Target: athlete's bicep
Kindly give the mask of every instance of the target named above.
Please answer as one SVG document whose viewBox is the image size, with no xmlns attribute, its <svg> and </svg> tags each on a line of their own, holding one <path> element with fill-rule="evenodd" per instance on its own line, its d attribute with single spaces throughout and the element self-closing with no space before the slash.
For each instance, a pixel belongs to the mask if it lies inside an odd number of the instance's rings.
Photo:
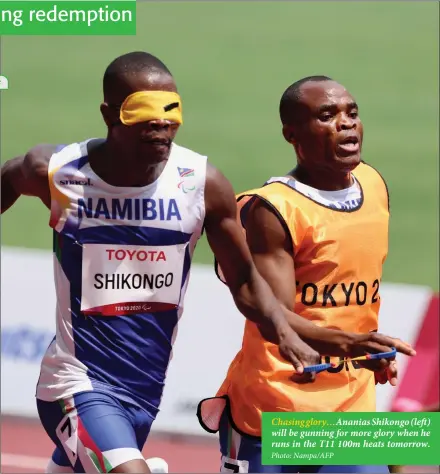
<svg viewBox="0 0 440 474">
<path fill-rule="evenodd" d="M 246 217 L 245 225 L 247 242 L 257 269 L 270 286 L 278 300 L 287 308 L 292 311 L 294 307 L 296 282 L 292 243 L 290 234 L 275 210 L 262 199 L 256 199 L 248 211 Z"/>
<path fill-rule="evenodd" d="M 208 241 L 229 287 L 233 289 L 238 287 L 249 279 L 249 273 L 253 265 L 252 258 L 241 228 L 237 220 L 237 206 L 234 192 L 231 184 L 219 171 L 210 166 L 208 171 L 205 194 L 206 215 L 205 220 L 205 228 Z"/>
<path fill-rule="evenodd" d="M 50 206 L 50 192 L 48 174 L 50 157 L 55 150 L 55 146 L 51 145 L 38 145 L 29 151 L 25 156 L 23 160 L 23 174 L 25 179 L 24 184 L 25 188 L 23 194 L 39 197 L 46 205 Z"/>
</svg>

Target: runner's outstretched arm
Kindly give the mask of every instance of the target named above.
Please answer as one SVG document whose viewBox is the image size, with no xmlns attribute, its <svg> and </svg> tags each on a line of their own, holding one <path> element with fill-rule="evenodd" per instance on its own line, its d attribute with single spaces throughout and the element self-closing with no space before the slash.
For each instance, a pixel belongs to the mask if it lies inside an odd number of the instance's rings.
<svg viewBox="0 0 440 474">
<path fill-rule="evenodd" d="M 236 219 L 237 207 L 235 196 L 232 186 L 222 173 L 208 164 L 205 194 L 206 211 L 205 222 L 205 228 L 209 244 L 222 270 L 237 307 L 246 318 L 256 323 L 262 334 L 266 339 L 279 345 L 280 351 L 284 358 L 292 362 L 296 370 L 301 372 L 304 365 L 309 365 L 319 362 L 319 354 L 302 341 L 286 321 L 283 311 L 269 286 L 257 270 L 246 242 L 243 231 Z"/>
<path fill-rule="evenodd" d="M 409 356 L 414 356 L 415 352 L 410 345 L 398 339 L 373 332 L 364 334 L 356 334 L 334 329 L 322 328 L 294 313 L 296 285 L 295 269 L 291 239 L 279 219 L 273 211 L 264 201 L 257 199 L 252 205 L 247 214 L 246 221 L 246 238 L 253 258 L 258 270 L 271 287 L 283 307 L 286 318 L 291 326 L 305 342 L 322 354 L 335 356 L 354 357 L 363 355 L 367 352 L 388 352 L 392 346 L 398 351 Z"/>
</svg>

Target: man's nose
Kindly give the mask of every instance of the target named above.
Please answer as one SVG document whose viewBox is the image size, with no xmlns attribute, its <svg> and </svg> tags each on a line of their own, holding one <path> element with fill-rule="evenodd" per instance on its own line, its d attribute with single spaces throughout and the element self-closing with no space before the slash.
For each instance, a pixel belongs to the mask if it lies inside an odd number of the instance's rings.
<svg viewBox="0 0 440 474">
<path fill-rule="evenodd" d="M 349 115 L 345 114 L 341 114 L 340 118 L 338 122 L 338 128 L 341 130 L 349 130 L 355 128 L 356 128 L 356 120 L 352 119 Z"/>
<path fill-rule="evenodd" d="M 171 127 L 172 123 L 167 120 L 162 119 L 158 119 L 156 120 L 152 120 L 148 122 L 148 123 L 152 130 L 156 131 L 163 130 L 167 130 Z"/>
</svg>

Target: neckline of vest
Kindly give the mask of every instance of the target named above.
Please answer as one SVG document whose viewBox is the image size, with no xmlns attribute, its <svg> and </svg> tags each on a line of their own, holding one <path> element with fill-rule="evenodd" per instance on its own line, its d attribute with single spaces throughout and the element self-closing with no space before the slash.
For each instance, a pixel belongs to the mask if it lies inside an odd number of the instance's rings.
<svg viewBox="0 0 440 474">
<path fill-rule="evenodd" d="M 263 187 L 269 186 L 272 184 L 280 184 L 285 186 L 289 189 L 295 192 L 299 195 L 317 205 L 322 207 L 327 210 L 332 211 L 346 213 L 351 213 L 359 211 L 362 209 L 365 199 L 364 190 L 361 182 L 359 178 L 356 178 L 360 188 L 361 196 L 361 200 L 359 206 L 355 208 L 349 209 L 338 209 L 319 202 L 312 198 L 302 193 L 287 183 L 280 181 L 273 181 L 264 185 Z"/>
</svg>

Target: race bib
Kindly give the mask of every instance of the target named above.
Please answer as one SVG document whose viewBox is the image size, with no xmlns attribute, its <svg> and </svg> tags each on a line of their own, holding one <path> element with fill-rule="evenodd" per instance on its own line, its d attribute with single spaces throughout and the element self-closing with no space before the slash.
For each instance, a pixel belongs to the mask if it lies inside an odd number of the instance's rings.
<svg viewBox="0 0 440 474">
<path fill-rule="evenodd" d="M 76 409 L 73 409 L 66 414 L 56 428 L 56 434 L 62 445 L 71 465 L 74 467 L 78 456 L 78 415 Z"/>
<path fill-rule="evenodd" d="M 165 311 L 177 308 L 180 298 L 185 252 L 187 244 L 160 247 L 96 244 L 86 244 L 83 248 L 82 275 L 82 287 L 81 310 L 85 314 L 114 316 L 150 312 Z"/>
</svg>

